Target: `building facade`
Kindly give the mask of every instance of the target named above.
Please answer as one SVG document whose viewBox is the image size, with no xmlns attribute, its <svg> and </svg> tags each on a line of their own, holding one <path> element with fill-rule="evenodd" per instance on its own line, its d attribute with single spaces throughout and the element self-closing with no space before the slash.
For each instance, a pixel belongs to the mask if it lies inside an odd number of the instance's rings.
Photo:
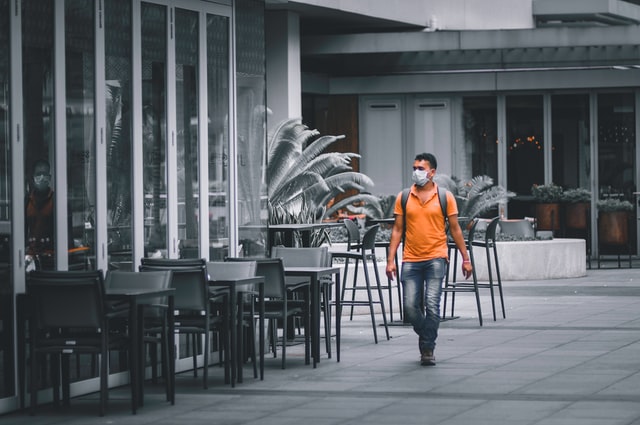
<svg viewBox="0 0 640 425">
<path fill-rule="evenodd" d="M 568 188 L 585 188 L 592 193 L 588 234 L 591 255 L 610 252 L 598 242 L 596 200 L 607 198 L 626 199 L 635 205 L 629 220 L 628 244 L 621 251 L 636 253 L 638 249 L 637 209 L 640 62 L 640 2 L 633 0 L 583 2 L 544 0 L 502 0 L 406 1 L 386 14 L 381 12 L 382 2 L 323 2 L 303 0 L 277 6 L 267 16 L 267 33 L 288 31 L 287 54 L 279 57 L 298 57 L 291 51 L 299 46 L 299 68 L 300 72 L 268 73 L 268 80 L 278 77 L 300 82 L 302 93 L 301 113 L 290 99 L 281 99 L 280 109 L 290 108 L 288 115 L 301 115 L 312 126 L 331 134 L 346 134 L 353 151 L 360 153 L 359 170 L 374 179 L 376 194 L 394 194 L 410 183 L 410 165 L 416 152 L 431 151 L 439 158 L 439 172 L 465 179 L 484 174 L 518 195 L 499 211 L 512 219 L 535 215 L 530 187 L 552 183 Z M 268 103 L 273 110 L 277 103 L 269 90 Z M 267 43 L 268 59 L 274 55 Z"/>
</svg>

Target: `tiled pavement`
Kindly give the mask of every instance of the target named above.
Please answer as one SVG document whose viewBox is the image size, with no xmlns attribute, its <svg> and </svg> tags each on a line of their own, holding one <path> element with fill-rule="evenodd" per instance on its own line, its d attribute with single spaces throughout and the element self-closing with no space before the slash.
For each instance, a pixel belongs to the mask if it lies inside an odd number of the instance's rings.
<svg viewBox="0 0 640 425">
<path fill-rule="evenodd" d="M 547 281 L 505 281 L 506 317 L 492 321 L 488 293 L 483 291 L 484 326 L 479 327 L 472 295 L 457 294 L 456 313 L 460 318 L 442 322 L 436 351 L 437 367 L 420 367 L 418 360 L 417 339 L 410 327 L 391 326 L 392 339 L 374 344 L 368 315 L 359 315 L 352 321 L 344 320 L 341 363 L 324 357 L 316 369 L 304 365 L 299 346 L 288 350 L 289 361 L 287 370 L 279 370 L 279 359 L 268 358 L 264 382 L 248 377 L 234 389 L 221 383 L 222 371 L 214 369 L 209 390 L 202 390 L 201 381 L 188 374 L 178 376 L 176 404 L 172 407 L 165 402 L 161 386 L 146 385 L 146 404 L 135 416 L 130 414 L 128 387 L 111 390 L 107 416 L 97 417 L 97 394 L 74 399 L 69 410 L 57 411 L 46 405 L 40 406 L 35 418 L 21 412 L 0 417 L 0 424 L 23 425 L 79 424 L 170 424 L 193 425 L 207 424 L 284 425 L 384 424 L 457 425 L 509 424 L 522 425 L 640 425 L 640 272 L 636 269 L 587 270 L 587 277 Z"/>
</svg>

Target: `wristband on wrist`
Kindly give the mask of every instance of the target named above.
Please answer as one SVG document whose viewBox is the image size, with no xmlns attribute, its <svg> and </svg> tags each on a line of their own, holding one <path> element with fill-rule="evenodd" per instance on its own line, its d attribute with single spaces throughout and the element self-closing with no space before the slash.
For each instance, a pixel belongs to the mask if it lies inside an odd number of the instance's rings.
<svg viewBox="0 0 640 425">
<path fill-rule="evenodd" d="M 472 262 L 468 259 L 467 260 L 463 260 L 463 264 L 470 263 Z"/>
</svg>

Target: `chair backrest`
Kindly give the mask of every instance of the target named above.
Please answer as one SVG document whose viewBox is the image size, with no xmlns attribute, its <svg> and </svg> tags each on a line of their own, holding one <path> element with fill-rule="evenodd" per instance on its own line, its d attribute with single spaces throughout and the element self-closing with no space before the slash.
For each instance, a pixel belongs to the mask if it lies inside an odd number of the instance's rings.
<svg viewBox="0 0 640 425">
<path fill-rule="evenodd" d="M 161 267 L 174 269 L 180 267 L 197 267 L 206 265 L 206 260 L 201 258 L 184 258 L 178 259 L 156 258 L 141 258 L 141 265 L 146 266 Z"/>
<path fill-rule="evenodd" d="M 467 240 L 468 245 L 474 240 L 476 231 L 478 230 L 483 226 L 479 224 L 481 223 L 485 224 L 480 220 L 482 219 L 475 218 L 470 222 Z"/>
<path fill-rule="evenodd" d="M 134 263 L 131 261 L 123 261 L 117 262 L 110 262 L 109 265 L 109 270 L 118 270 L 131 271 L 135 271 L 134 267 Z"/>
<path fill-rule="evenodd" d="M 33 301 L 34 311 L 36 315 L 36 323 L 41 328 L 92 328 L 97 331 L 104 328 L 105 321 L 104 285 L 102 270 L 95 271 L 34 271 L 30 273 L 27 283 L 27 293 Z"/>
<path fill-rule="evenodd" d="M 485 235 L 485 241 L 490 242 L 495 242 L 496 238 L 497 230 L 499 224 L 500 218 L 500 216 L 496 216 L 496 217 L 492 219 L 489 223 L 486 228 Z"/>
<path fill-rule="evenodd" d="M 215 262 L 207 262 L 206 267 L 207 267 L 208 275 L 210 280 L 228 280 L 252 277 L 256 276 L 256 270 L 257 266 L 256 261 L 248 261 L 236 262 L 232 261 L 222 262 L 217 261 Z"/>
<path fill-rule="evenodd" d="M 172 260 L 162 259 L 164 261 L 153 264 L 145 264 L 144 258 L 140 267 L 141 272 L 168 270 L 172 271 L 171 287 L 175 289 L 174 300 L 175 309 L 180 310 L 203 311 L 208 313 L 209 309 L 209 302 L 208 279 L 206 265 L 206 261 L 201 259 L 195 260 Z"/>
<path fill-rule="evenodd" d="M 264 290 L 265 298 L 272 298 L 283 299 L 285 296 L 285 277 L 284 266 L 282 258 L 260 258 L 238 257 L 229 257 L 226 262 L 233 263 L 252 262 L 256 264 L 255 276 L 262 276 L 264 279 Z"/>
<path fill-rule="evenodd" d="M 170 288 L 173 275 L 171 270 L 167 270 L 147 271 L 144 273 L 130 271 L 116 270 L 111 270 L 107 272 L 105 280 L 105 289 L 112 289 L 146 288 L 163 289 Z M 149 303 L 158 305 L 162 304 L 166 304 L 166 297 L 159 297 L 149 300 Z"/>
<path fill-rule="evenodd" d="M 284 266 L 297 267 L 303 266 L 314 267 L 323 267 L 328 265 L 330 260 L 328 249 L 326 246 L 318 247 L 292 247 L 274 246 L 271 251 L 271 258 L 282 258 Z"/>
<path fill-rule="evenodd" d="M 378 223 L 376 225 L 369 227 L 365 232 L 362 238 L 361 250 L 365 251 L 370 251 L 375 252 L 376 235 L 379 228 Z"/>
<path fill-rule="evenodd" d="M 535 232 L 532 224 L 529 220 L 521 219 L 517 219 L 513 220 L 500 220 L 499 223 L 500 229 L 500 233 L 514 236 L 519 237 L 535 237 Z"/>
<path fill-rule="evenodd" d="M 348 234 L 347 245 L 347 249 L 350 250 L 354 247 L 359 245 L 361 241 L 361 237 L 358 225 L 354 221 L 350 219 L 345 219 L 343 222 L 346 228 Z"/>
</svg>

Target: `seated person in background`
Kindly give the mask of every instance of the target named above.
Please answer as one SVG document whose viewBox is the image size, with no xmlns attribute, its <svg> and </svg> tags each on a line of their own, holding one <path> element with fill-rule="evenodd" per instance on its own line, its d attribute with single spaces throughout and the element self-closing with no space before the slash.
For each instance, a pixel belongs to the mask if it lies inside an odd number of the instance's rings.
<svg viewBox="0 0 640 425">
<path fill-rule="evenodd" d="M 43 256 L 52 257 L 54 246 L 54 193 L 50 186 L 51 180 L 51 170 L 48 161 L 41 159 L 35 162 L 33 166 L 32 183 L 32 188 L 26 199 L 25 211 L 26 217 L 26 254 L 32 258 L 41 260 Z"/>
</svg>

